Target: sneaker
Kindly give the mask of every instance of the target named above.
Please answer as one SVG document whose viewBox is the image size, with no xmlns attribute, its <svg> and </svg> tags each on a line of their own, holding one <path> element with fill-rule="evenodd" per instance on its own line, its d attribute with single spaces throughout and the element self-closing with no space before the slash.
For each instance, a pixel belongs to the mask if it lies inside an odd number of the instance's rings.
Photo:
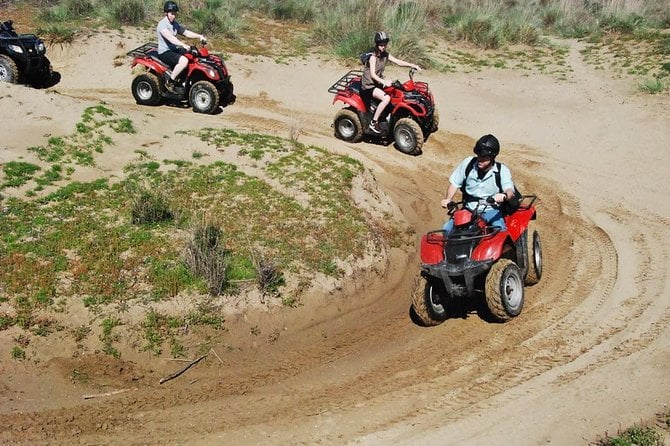
<svg viewBox="0 0 670 446">
<path fill-rule="evenodd" d="M 382 132 L 382 131 L 377 121 L 371 121 L 369 127 L 369 129 L 373 132 L 377 134 L 381 134 Z"/>
<path fill-rule="evenodd" d="M 167 72 L 165 73 L 164 74 L 164 84 L 167 90 L 172 93 L 176 93 L 175 88 L 175 82 L 170 76 Z"/>
</svg>

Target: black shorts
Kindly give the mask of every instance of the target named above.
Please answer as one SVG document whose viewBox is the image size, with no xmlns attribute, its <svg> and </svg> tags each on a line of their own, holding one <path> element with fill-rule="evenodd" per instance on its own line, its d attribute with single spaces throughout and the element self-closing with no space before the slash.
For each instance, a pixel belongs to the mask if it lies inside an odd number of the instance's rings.
<svg viewBox="0 0 670 446">
<path fill-rule="evenodd" d="M 173 51 L 166 51 L 166 52 L 159 54 L 158 53 L 158 58 L 170 67 L 173 68 L 177 65 L 181 56 L 182 55 L 178 53 Z"/>
<path fill-rule="evenodd" d="M 366 106 L 367 108 L 371 102 L 373 98 L 373 95 L 374 87 L 370 89 L 362 89 L 360 90 L 360 94 L 361 98 Z"/>
</svg>

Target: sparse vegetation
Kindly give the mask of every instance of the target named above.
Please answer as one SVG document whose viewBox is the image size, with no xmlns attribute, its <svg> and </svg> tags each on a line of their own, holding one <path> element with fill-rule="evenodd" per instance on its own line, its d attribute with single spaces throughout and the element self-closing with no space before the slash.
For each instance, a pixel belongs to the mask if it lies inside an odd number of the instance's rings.
<svg viewBox="0 0 670 446">
<path fill-rule="evenodd" d="M 294 140 L 222 129 L 204 129 L 183 134 L 223 150 L 235 151 L 242 164 L 259 164 L 265 180 L 246 174 L 236 165 L 218 162 L 203 165 L 181 159 L 156 161 L 145 151 L 139 149 L 136 161 L 125 167 L 125 177 L 111 182 L 103 177 L 88 183 L 70 181 L 67 172 L 75 171 L 82 158 L 73 154 L 86 152 L 91 166 L 102 149 L 114 143 L 114 134 L 134 130 L 131 122 L 104 105 L 87 108 L 70 136 L 50 136 L 47 145 L 35 151 L 46 167 L 22 162 L 7 163 L 2 166 L 3 182 L 18 181 L 33 192 L 33 196 L 4 198 L 0 226 L 0 299 L 14 308 L 13 315 L 2 314 L 0 329 L 18 327 L 40 337 L 67 329 L 79 346 L 88 335 L 92 326 L 63 327 L 54 316 L 77 299 L 99 322 L 101 351 L 118 358 L 116 327 L 126 324 L 112 308 L 126 308 L 134 302 L 150 303 L 170 299 L 182 293 L 225 299 L 227 294 L 239 291 L 240 284 L 255 282 L 260 292 L 291 307 L 298 303 L 300 290 L 292 291 L 288 297 L 280 295 L 287 273 L 308 277 L 316 271 L 339 277 L 335 259 L 355 259 L 363 255 L 366 241 L 374 239 L 379 231 L 390 237 L 400 233 L 370 222 L 351 200 L 352 179 L 364 172 L 361 163 Z M 148 351 L 162 353 L 164 340 L 169 340 L 171 355 L 182 355 L 184 348 L 174 325 L 223 329 L 223 320 L 214 301 L 206 307 L 190 308 L 180 315 L 164 316 L 156 310 L 142 325 Z M 58 187 L 46 195 L 38 188 L 45 178 Z"/>
<path fill-rule="evenodd" d="M 608 435 L 596 441 L 596 446 L 662 446 L 665 444 L 664 437 L 659 430 L 651 426 L 634 426 L 626 429 L 615 436 L 611 437 Z"/>
<path fill-rule="evenodd" d="M 565 53 L 544 36 L 582 39 L 590 44 L 585 58 L 599 68 L 607 60 L 607 69 L 618 75 L 624 74 L 620 66 L 627 67 L 626 74 L 637 76 L 651 76 L 659 80 L 650 88 L 640 88 L 651 93 L 668 89 L 667 72 L 661 69 L 667 55 L 670 40 L 663 30 L 670 25 L 670 6 L 662 0 L 638 2 L 602 0 L 551 0 L 538 2 L 533 0 L 499 2 L 488 0 L 435 2 L 428 0 L 355 0 L 344 2 L 325 0 L 295 0 L 278 2 L 229 0 L 183 0 L 180 4 L 183 21 L 196 31 L 204 33 L 223 47 L 240 53 L 272 55 L 279 64 L 287 57 L 295 57 L 310 51 L 323 51 L 353 61 L 371 45 L 371 37 L 376 30 L 383 29 L 390 33 L 392 53 L 425 66 L 445 71 L 460 69 L 480 70 L 487 67 L 535 70 L 563 79 L 570 68 L 565 66 Z M 161 13 L 159 5 L 148 0 L 115 0 L 105 3 L 95 0 L 60 0 L 41 10 L 37 31 L 56 42 L 71 41 L 82 22 L 92 26 L 130 24 L 153 28 Z M 636 56 L 623 59 L 609 57 L 616 47 L 632 49 Z M 458 43 L 463 49 L 445 48 L 435 40 Z"/>
<path fill-rule="evenodd" d="M 11 355 L 12 359 L 19 360 L 24 360 L 26 357 L 26 353 L 21 347 L 15 346 L 11 348 Z"/>
</svg>

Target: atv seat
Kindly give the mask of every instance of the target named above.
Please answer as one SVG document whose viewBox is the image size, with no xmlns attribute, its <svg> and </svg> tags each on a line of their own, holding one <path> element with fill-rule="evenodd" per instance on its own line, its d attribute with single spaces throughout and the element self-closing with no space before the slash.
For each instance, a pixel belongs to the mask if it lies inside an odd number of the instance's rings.
<svg viewBox="0 0 670 446">
<path fill-rule="evenodd" d="M 145 54 L 153 60 L 159 63 L 169 69 L 173 69 L 169 65 L 162 61 L 158 56 L 158 52 L 155 50 L 151 51 L 150 51 Z"/>
<path fill-rule="evenodd" d="M 356 81 L 351 82 L 349 86 L 352 91 L 356 94 L 359 94 L 360 96 L 361 86 L 361 82 L 360 80 L 356 80 Z"/>
</svg>

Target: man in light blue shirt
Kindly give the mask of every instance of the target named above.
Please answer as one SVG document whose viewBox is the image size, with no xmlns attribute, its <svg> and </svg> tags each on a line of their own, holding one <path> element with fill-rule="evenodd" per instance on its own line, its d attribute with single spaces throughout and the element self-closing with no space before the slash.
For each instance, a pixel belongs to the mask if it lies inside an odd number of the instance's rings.
<svg viewBox="0 0 670 446">
<path fill-rule="evenodd" d="M 165 63 L 172 68 L 171 74 L 165 73 L 165 84 L 167 89 L 174 93 L 174 89 L 175 81 L 188 64 L 188 60 L 183 54 L 184 50 L 190 50 L 190 45 L 182 42 L 177 36 L 178 34 L 190 38 L 199 38 L 202 43 L 206 41 L 204 36 L 188 30 L 176 21 L 176 16 L 179 9 L 177 4 L 171 0 L 167 0 L 164 5 L 164 11 L 165 17 L 157 24 L 158 50 L 158 57 Z"/>
<path fill-rule="evenodd" d="M 510 200 L 515 196 L 515 189 L 510 170 L 504 164 L 494 162 L 500 151 L 500 144 L 495 136 L 489 134 L 481 137 L 477 142 L 473 150 L 476 156 L 467 157 L 454 170 L 449 179 L 450 184 L 445 198 L 441 202 L 441 207 L 450 208 L 453 204 L 453 198 L 458 190 L 462 190 L 467 209 L 474 210 L 478 205 L 481 212 L 482 208 L 478 200 L 493 197 L 494 203 L 486 204 L 481 216 L 489 225 L 500 228 L 501 231 L 506 229 L 503 214 L 500 209 L 500 205 L 505 201 Z M 452 218 L 442 228 L 448 233 L 452 232 L 454 224 Z"/>
</svg>

